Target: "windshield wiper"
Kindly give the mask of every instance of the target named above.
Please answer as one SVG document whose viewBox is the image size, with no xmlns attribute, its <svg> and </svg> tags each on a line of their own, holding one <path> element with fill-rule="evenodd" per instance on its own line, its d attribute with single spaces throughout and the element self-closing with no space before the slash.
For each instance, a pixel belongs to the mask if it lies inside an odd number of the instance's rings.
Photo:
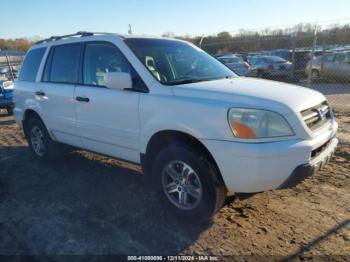
<svg viewBox="0 0 350 262">
<path fill-rule="evenodd" d="M 177 85 L 181 85 L 194 83 L 208 81 L 223 79 L 229 79 L 237 77 L 235 76 L 225 76 L 223 77 L 205 78 L 196 78 L 188 79 L 178 80 L 168 83 L 164 83 L 164 84 L 172 86 Z"/>
<path fill-rule="evenodd" d="M 199 82 L 208 81 L 223 79 L 228 79 L 235 78 L 235 76 L 223 76 L 225 77 L 209 78 L 195 79 L 191 79 L 177 80 L 172 82 L 166 83 L 164 84 L 171 85 L 175 85 L 186 84 Z"/>
<path fill-rule="evenodd" d="M 212 79 L 183 79 L 185 80 L 181 80 L 173 81 L 165 84 L 170 85 L 179 85 L 184 84 L 195 83 L 197 82 L 208 81 Z"/>
</svg>

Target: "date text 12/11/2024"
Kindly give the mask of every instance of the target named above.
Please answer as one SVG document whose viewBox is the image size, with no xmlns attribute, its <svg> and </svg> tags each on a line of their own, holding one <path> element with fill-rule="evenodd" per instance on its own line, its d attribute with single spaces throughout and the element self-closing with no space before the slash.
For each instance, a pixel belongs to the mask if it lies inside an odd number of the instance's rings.
<svg viewBox="0 0 350 262">
<path fill-rule="evenodd" d="M 219 258 L 216 256 L 198 255 L 200 256 L 129 256 L 127 257 L 128 261 L 218 261 Z"/>
</svg>

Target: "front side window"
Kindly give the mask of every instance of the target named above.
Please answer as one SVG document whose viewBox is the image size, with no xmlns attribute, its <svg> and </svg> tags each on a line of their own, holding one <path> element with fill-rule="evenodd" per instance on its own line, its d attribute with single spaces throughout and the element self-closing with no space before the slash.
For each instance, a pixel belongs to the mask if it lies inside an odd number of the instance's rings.
<svg viewBox="0 0 350 262">
<path fill-rule="evenodd" d="M 248 57 L 248 62 L 252 65 L 256 65 L 257 63 L 257 58 L 255 57 L 250 57 L 249 59 Z"/>
<path fill-rule="evenodd" d="M 235 77 L 236 75 L 229 69 L 217 60 L 202 50 L 182 41 L 162 39 L 129 38 L 125 40 L 126 43 L 156 80 L 163 84 L 170 85 L 183 84 L 204 81 L 208 81 L 228 77 Z"/>
<path fill-rule="evenodd" d="M 331 55 L 327 55 L 323 57 L 323 61 L 326 62 L 333 62 L 334 60 L 334 54 L 329 54 Z"/>
<path fill-rule="evenodd" d="M 54 47 L 50 71 L 49 80 L 50 82 L 63 83 L 71 83 L 73 84 L 78 83 L 78 79 L 79 65 L 81 46 L 80 44 L 68 44 Z"/>
<path fill-rule="evenodd" d="M 104 43 L 90 43 L 86 45 L 84 56 L 83 71 L 83 82 L 85 85 L 102 86 L 106 86 L 105 77 L 106 73 L 111 72 L 122 72 L 131 73 L 131 68 L 128 62 L 118 49 L 112 45 Z"/>
<path fill-rule="evenodd" d="M 343 54 L 337 54 L 336 58 L 336 62 L 343 63 L 345 63 L 347 58 L 347 57 L 346 53 L 341 53 Z"/>
<path fill-rule="evenodd" d="M 287 51 L 276 51 L 278 52 L 273 52 L 272 55 L 280 57 L 284 59 L 285 60 L 291 60 L 292 56 L 292 53 Z"/>
<path fill-rule="evenodd" d="M 34 82 L 40 65 L 45 52 L 46 48 L 39 48 L 31 50 L 30 50 L 26 56 L 20 71 L 19 79 L 17 80 L 22 81 L 29 81 Z"/>
</svg>

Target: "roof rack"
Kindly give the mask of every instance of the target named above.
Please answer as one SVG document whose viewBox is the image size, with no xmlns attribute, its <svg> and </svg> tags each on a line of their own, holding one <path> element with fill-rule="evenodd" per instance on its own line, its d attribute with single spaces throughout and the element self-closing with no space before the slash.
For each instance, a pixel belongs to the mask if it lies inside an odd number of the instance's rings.
<svg viewBox="0 0 350 262">
<path fill-rule="evenodd" d="M 38 41 L 33 44 L 35 45 L 45 43 L 53 41 L 56 41 L 61 39 L 73 37 L 78 36 L 82 37 L 91 36 L 98 34 L 111 34 L 111 33 L 93 32 L 80 31 L 74 34 L 71 34 L 59 36 L 53 36 L 49 38 Z"/>
</svg>

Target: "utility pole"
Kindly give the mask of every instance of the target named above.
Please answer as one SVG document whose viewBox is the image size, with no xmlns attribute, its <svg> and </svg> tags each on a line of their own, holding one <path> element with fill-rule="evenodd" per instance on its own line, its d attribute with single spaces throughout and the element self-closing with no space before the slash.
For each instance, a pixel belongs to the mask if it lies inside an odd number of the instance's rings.
<svg viewBox="0 0 350 262">
<path fill-rule="evenodd" d="M 314 35 L 313 42 L 312 50 L 311 55 L 311 59 L 309 63 L 309 72 L 307 80 L 307 83 L 308 87 L 311 87 L 312 79 L 312 72 L 314 56 L 317 45 L 317 39 L 318 29 L 318 25 L 315 25 Z"/>
<path fill-rule="evenodd" d="M 9 57 L 6 51 L 5 55 L 8 66 L 11 76 L 10 76 L 12 81 L 14 81 L 15 80 L 13 74 L 12 68 Z"/>
<path fill-rule="evenodd" d="M 202 43 L 205 37 L 204 34 L 203 34 L 200 39 L 199 44 L 200 49 L 202 47 Z"/>
<path fill-rule="evenodd" d="M 294 81 L 296 77 L 295 74 L 295 56 L 296 42 L 297 34 L 298 36 L 297 32 L 293 32 L 291 35 L 291 39 L 292 55 L 291 59 L 292 67 L 292 68 L 290 72 L 290 78 Z"/>
<path fill-rule="evenodd" d="M 128 33 L 130 35 L 132 35 L 132 28 L 131 24 L 129 24 L 129 28 Z"/>
</svg>

